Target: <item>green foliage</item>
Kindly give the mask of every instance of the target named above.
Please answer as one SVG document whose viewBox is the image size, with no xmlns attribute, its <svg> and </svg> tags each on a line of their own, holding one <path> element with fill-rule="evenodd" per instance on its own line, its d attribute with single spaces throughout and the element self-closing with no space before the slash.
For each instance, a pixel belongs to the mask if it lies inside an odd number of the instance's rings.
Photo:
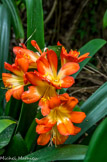
<svg viewBox="0 0 107 162">
<path fill-rule="evenodd" d="M 106 28 L 107 26 L 107 9 L 106 11 L 103 18 L 103 27 Z"/>
<path fill-rule="evenodd" d="M 27 132 L 25 138 L 25 142 L 27 146 L 28 150 L 29 151 L 33 151 L 36 145 L 36 142 L 38 135 L 36 132 L 35 127 L 36 129 L 37 123 L 35 121 L 35 119 L 34 119 Z M 42 116 L 40 111 L 41 110 L 37 111 L 37 115 L 34 117 L 40 119 Z"/>
<path fill-rule="evenodd" d="M 37 107 L 38 106 L 37 101 L 36 103 L 28 104 L 23 103 L 22 105 L 20 114 L 18 123 L 17 127 L 16 132 L 20 132 L 23 137 L 25 136 L 26 132 L 31 124 L 36 115 Z"/>
<path fill-rule="evenodd" d="M 19 133 L 15 135 L 14 136 L 8 146 L 6 150 L 6 156 L 14 157 L 14 156 L 18 157 L 19 156 L 23 156 L 27 154 L 28 154 L 28 152 L 25 142 L 20 134 Z"/>
<path fill-rule="evenodd" d="M 107 152 L 106 154 L 107 146 L 107 136 L 106 138 L 107 130 L 107 118 L 104 118 L 106 119 L 102 121 L 102 122 L 98 127 L 94 133 L 90 142 L 87 154 L 86 155 L 84 162 L 96 162 L 107 161 Z"/>
<path fill-rule="evenodd" d="M 36 41 L 41 49 L 44 48 L 44 31 L 43 16 L 42 1 L 43 0 L 37 0 L 39 1 L 35 0 L 26 0 L 27 16 L 27 38 L 29 39 L 27 43 L 27 47 L 32 50 L 34 50 L 34 49 L 31 44 L 31 40 L 36 40 Z"/>
<path fill-rule="evenodd" d="M 7 119 L 0 119 L 0 133 L 4 130 L 9 126 L 14 123 L 15 123 L 17 122 Z"/>
<path fill-rule="evenodd" d="M 0 4 L 0 80 L 2 76 L 2 72 L 6 72 L 6 70 L 4 68 L 4 62 L 8 61 L 9 46 L 10 36 L 10 25 L 11 19 L 9 11 L 8 11 L 4 5 Z M 1 79 L 0 82 L 0 112 L 1 112 L 0 114 L 2 115 L 4 100 L 3 101 L 5 94 L 5 90 L 2 88 L 4 87 Z"/>
<path fill-rule="evenodd" d="M 24 37 L 24 31 L 21 20 L 17 6 L 14 0 L 7 0 L 9 1 L 5 0 L 2 0 L 3 4 L 7 7 L 11 15 L 12 21 L 12 26 L 13 26 L 16 37 L 16 38 L 21 40 L 22 39 L 23 41 Z"/>
<path fill-rule="evenodd" d="M 29 160 L 23 160 L 26 162 L 31 162 L 30 158 L 35 160 L 35 162 L 43 162 L 57 160 L 76 160 L 80 159 L 80 160 L 84 159 L 84 157 L 88 147 L 83 145 L 63 145 L 65 146 L 57 147 L 58 148 L 51 147 L 47 147 L 38 151 L 35 152 L 26 156 L 25 157 L 25 158 L 29 158 L 29 159 Z M 17 162 L 19 162 L 22 160 L 17 160 Z"/>
<path fill-rule="evenodd" d="M 0 149 L 4 148 L 7 144 L 8 146 L 8 144 L 10 141 L 13 134 L 15 128 L 15 124 L 11 125 L 5 129 L 1 134 L 0 132 Z"/>
</svg>

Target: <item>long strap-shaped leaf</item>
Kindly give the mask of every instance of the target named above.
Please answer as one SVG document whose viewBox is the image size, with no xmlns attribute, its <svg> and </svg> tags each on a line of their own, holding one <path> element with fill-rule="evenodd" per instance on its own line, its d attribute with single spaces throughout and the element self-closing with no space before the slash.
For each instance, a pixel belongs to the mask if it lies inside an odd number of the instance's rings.
<svg viewBox="0 0 107 162">
<path fill-rule="evenodd" d="M 7 147 L 6 152 L 6 156 L 14 157 L 17 156 L 15 157 L 20 156 L 24 156 L 29 153 L 28 152 L 28 151 L 24 140 L 20 134 L 19 133 L 15 135 L 14 135 L 9 144 Z"/>
<path fill-rule="evenodd" d="M 84 119 L 83 123 L 78 125 L 79 126 L 82 128 L 81 132 L 75 136 L 70 136 L 66 142 L 66 143 L 70 144 L 68 143 L 72 143 L 74 142 L 82 135 L 91 127 L 102 118 L 107 114 L 107 82 L 99 88 L 84 104 L 80 107 L 82 111 L 84 111 L 85 112 L 87 116 L 85 120 Z"/>
<path fill-rule="evenodd" d="M 26 133 L 26 132 L 30 126 L 34 118 L 35 118 L 38 105 L 37 101 L 36 103 L 28 104 L 23 103 L 21 109 L 20 116 L 19 117 L 19 121 L 17 127 L 16 132 L 20 132 L 20 134 L 24 137 Z"/>
<path fill-rule="evenodd" d="M 24 39 L 24 31 L 21 20 L 17 6 L 14 0 L 2 0 L 3 4 L 7 7 L 11 14 L 12 20 L 12 26 L 13 26 L 16 37 L 16 38 L 23 39 Z"/>
<path fill-rule="evenodd" d="M 94 133 L 90 142 L 87 154 L 86 155 L 84 162 L 102 162 L 100 161 L 105 162 L 107 161 L 107 151 L 106 153 L 107 147 L 107 117 L 98 127 Z"/>
<path fill-rule="evenodd" d="M 43 0 L 26 0 L 27 14 L 27 38 L 30 38 L 27 43 L 27 47 L 30 49 L 34 50 L 34 49 L 31 45 L 31 40 L 34 40 L 32 39 L 36 40 L 36 41 L 42 50 L 43 47 L 44 49 L 44 31 L 43 16 L 42 1 Z"/>
<path fill-rule="evenodd" d="M 32 159 L 36 162 L 47 162 L 57 160 L 83 160 L 84 158 L 88 147 L 83 145 L 66 145 L 59 147 L 55 148 L 51 147 L 47 147 L 45 148 L 35 152 L 26 156 L 25 157 L 26 161 L 25 159 L 24 162 L 31 162 L 32 160 Z M 18 162 L 19 162 L 22 160 L 18 160 Z M 28 157 L 28 161 L 27 159 Z"/>
<path fill-rule="evenodd" d="M 6 70 L 4 68 L 4 62 L 8 60 L 9 47 L 10 35 L 10 27 L 11 19 L 9 11 L 5 7 L 4 5 L 0 5 L 0 111 L 2 110 L 3 106 L 3 101 L 5 93 L 5 91 L 6 90 L 2 89 L 3 85 L 1 78 L 2 78 L 2 72 L 6 72 Z M 0 115 L 2 113 L 1 111 Z"/>
</svg>

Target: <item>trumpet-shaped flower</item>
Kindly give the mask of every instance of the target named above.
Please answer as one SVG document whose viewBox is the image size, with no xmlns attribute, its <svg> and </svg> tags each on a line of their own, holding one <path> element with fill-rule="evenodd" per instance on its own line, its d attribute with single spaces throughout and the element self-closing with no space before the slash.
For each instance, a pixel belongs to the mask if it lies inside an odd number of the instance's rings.
<svg viewBox="0 0 107 162">
<path fill-rule="evenodd" d="M 40 98 L 39 105 L 40 107 L 41 105 L 41 109 L 42 115 L 46 116 L 44 115 L 46 115 L 50 112 L 49 105 L 49 101 L 50 97 L 55 96 L 56 94 L 55 87 L 54 87 L 48 82 L 40 78 L 37 74 L 38 73 L 31 72 L 27 72 L 26 75 L 26 77 L 33 86 L 30 86 L 28 91 L 25 91 L 22 95 L 22 101 L 28 104 L 31 103 L 38 101 Z"/>
<path fill-rule="evenodd" d="M 34 69 L 37 68 L 36 62 L 37 60 L 40 56 L 41 53 L 43 55 L 45 52 L 42 53 L 42 52 L 37 43 L 35 42 L 37 41 L 32 40 L 31 43 L 38 51 L 39 52 L 34 52 L 26 48 L 26 47 L 23 43 L 22 45 L 21 43 L 22 47 L 18 47 L 18 46 L 13 48 L 13 51 L 16 56 L 15 60 L 15 64 L 19 66 L 21 65 L 22 69 L 27 71 L 28 69 L 29 67 L 29 69 L 34 68 Z M 24 66 L 22 66 L 23 64 L 24 62 Z"/>
<path fill-rule="evenodd" d="M 25 76 L 24 71 L 21 71 L 23 70 L 14 64 L 11 65 L 7 63 L 4 63 L 5 69 L 6 69 L 12 72 L 14 74 L 6 73 L 2 73 L 2 79 L 5 86 L 6 89 L 7 87 L 8 91 L 7 90 L 5 97 L 6 95 L 6 101 L 8 102 L 10 100 L 11 96 L 12 96 L 17 99 L 20 100 L 21 98 L 21 96 L 24 90 L 24 86 L 28 84 L 29 84 L 28 81 Z"/>
<path fill-rule="evenodd" d="M 81 128 L 78 127 L 73 125 L 73 123 L 81 123 L 84 119 L 86 116 L 84 112 L 81 112 L 73 111 L 73 109 L 78 102 L 78 100 L 77 99 L 73 97 L 69 97 L 69 95 L 65 93 L 65 94 L 57 96 L 52 97 L 49 101 L 49 106 L 51 110 L 49 114 L 45 117 L 41 119 L 40 120 L 36 118 L 37 125 L 36 130 L 37 133 L 40 134 L 37 141 L 38 145 L 46 145 L 49 141 L 51 139 L 55 145 L 63 144 L 65 142 L 69 135 L 75 135 L 81 131 Z"/>
<path fill-rule="evenodd" d="M 48 81 L 54 86 L 58 89 L 64 88 L 68 88 L 68 87 L 72 86 L 72 85 L 74 82 L 74 78 L 72 76 L 68 76 L 73 74 L 75 73 L 80 69 L 79 64 L 72 62 L 67 63 L 62 66 L 58 73 L 57 75 L 57 73 L 58 59 L 56 53 L 52 50 L 47 50 L 47 54 L 46 56 L 41 56 L 37 61 L 37 69 L 41 77 L 45 79 L 47 81 Z M 46 57 L 47 56 L 47 59 Z"/>
<path fill-rule="evenodd" d="M 57 44 L 57 45 L 62 46 L 61 55 L 60 54 L 61 60 L 61 64 L 62 66 L 68 62 L 74 62 L 78 63 L 81 62 L 87 58 L 91 58 L 90 57 L 89 55 L 88 57 L 89 53 L 86 53 L 79 57 L 80 54 L 81 53 L 76 50 L 75 51 L 71 50 L 68 54 L 65 48 L 63 48 L 65 47 L 61 45 L 59 41 Z"/>
</svg>

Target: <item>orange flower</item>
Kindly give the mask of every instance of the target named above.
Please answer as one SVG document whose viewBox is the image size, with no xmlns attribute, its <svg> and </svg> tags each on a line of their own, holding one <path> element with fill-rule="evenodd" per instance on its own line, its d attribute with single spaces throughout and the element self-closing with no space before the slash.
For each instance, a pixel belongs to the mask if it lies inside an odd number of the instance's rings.
<svg viewBox="0 0 107 162">
<path fill-rule="evenodd" d="M 70 62 L 74 62 L 78 63 L 83 61 L 84 59 L 89 58 L 91 57 L 87 55 L 89 55 L 89 53 L 86 53 L 79 57 L 80 54 L 81 53 L 76 50 L 75 51 L 71 50 L 68 54 L 65 48 L 63 48 L 65 47 L 61 45 L 59 41 L 57 44 L 57 45 L 62 46 L 61 55 L 60 54 L 61 60 L 61 65 L 63 66 L 65 63 Z"/>
<path fill-rule="evenodd" d="M 15 64 L 19 66 L 21 65 L 22 68 L 26 69 L 27 72 L 28 68 L 30 68 L 28 69 L 35 68 L 33 69 L 37 68 L 36 62 L 37 60 L 40 56 L 40 54 L 44 55 L 45 53 L 44 51 L 43 54 L 37 43 L 35 42 L 37 41 L 32 40 L 31 43 L 38 51 L 39 52 L 34 52 L 26 48 L 26 47 L 23 43 L 22 45 L 21 43 L 22 47 L 15 47 L 14 46 L 13 51 L 16 56 L 15 60 Z M 22 66 L 23 64 L 24 62 L 24 66 Z"/>
<path fill-rule="evenodd" d="M 75 135 L 81 131 L 81 128 L 74 126 L 73 123 L 81 123 L 84 119 L 86 116 L 84 112 L 81 112 L 73 111 L 73 109 L 78 102 L 78 100 L 77 99 L 73 97 L 69 97 L 69 95 L 65 93 L 65 94 L 57 96 L 51 98 L 49 102 L 49 106 L 51 110 L 49 114 L 45 117 L 39 120 L 40 119 L 36 119 L 37 124 L 36 131 L 39 135 L 40 134 L 37 141 L 38 145 L 46 145 L 49 141 L 51 138 L 55 145 L 63 144 L 65 142 L 69 135 Z"/>
<path fill-rule="evenodd" d="M 58 89 L 65 88 L 67 88 L 73 85 L 74 83 L 74 78 L 72 76 L 68 76 L 73 74 L 75 73 L 80 69 L 79 64 L 72 62 L 67 63 L 62 66 L 58 73 L 57 75 L 57 73 L 58 59 L 56 53 L 52 50 L 47 50 L 47 54 L 46 56 L 41 56 L 37 61 L 37 69 L 39 73 L 38 73 L 40 77 L 46 79 L 44 80 L 48 81 L 54 86 Z M 47 56 L 47 59 L 46 57 Z"/>
<path fill-rule="evenodd" d="M 5 87 L 5 88 L 9 89 L 6 93 L 6 101 L 8 102 L 10 99 L 13 94 L 13 97 L 19 100 L 21 99 L 21 96 L 24 90 L 24 85 L 25 85 L 29 84 L 25 76 L 24 71 L 21 71 L 23 70 L 14 64 L 11 65 L 7 63 L 4 63 L 5 69 L 6 69 L 12 72 L 13 73 L 15 74 L 6 73 L 2 73 L 2 79 L 4 83 Z"/>
<path fill-rule="evenodd" d="M 54 87 L 48 82 L 43 79 L 40 78 L 37 74 L 37 72 L 33 73 L 35 72 L 27 72 L 26 75 L 26 77 L 33 86 L 28 87 L 29 89 L 29 90 L 24 92 L 22 95 L 22 101 L 28 104 L 31 103 L 38 101 L 40 98 L 39 105 L 40 107 L 41 105 L 41 110 L 43 116 L 44 114 L 44 116 L 48 114 L 50 111 L 48 103 L 50 98 L 51 97 L 56 95 L 55 87 Z"/>
</svg>

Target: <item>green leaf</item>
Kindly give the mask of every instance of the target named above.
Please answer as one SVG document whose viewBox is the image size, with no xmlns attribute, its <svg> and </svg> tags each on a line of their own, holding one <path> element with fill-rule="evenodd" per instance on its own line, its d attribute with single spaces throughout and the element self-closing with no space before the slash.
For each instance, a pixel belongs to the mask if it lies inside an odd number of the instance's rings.
<svg viewBox="0 0 107 162">
<path fill-rule="evenodd" d="M 103 18 L 103 27 L 106 28 L 107 26 L 107 9 L 106 11 Z"/>
<path fill-rule="evenodd" d="M 1 155 L 6 151 L 4 149 L 0 149 L 0 155 Z M 0 158 L 0 160 L 1 160 L 1 159 Z"/>
<path fill-rule="evenodd" d="M 106 119 L 102 121 L 102 123 L 98 126 L 91 139 L 89 146 L 84 162 L 102 162 L 100 161 L 104 162 L 104 161 L 106 162 L 107 160 L 107 152 L 106 154 L 107 146 L 107 135 L 106 137 L 107 133 L 107 117 Z"/>
<path fill-rule="evenodd" d="M 27 43 L 27 47 L 32 50 L 34 50 L 34 49 L 31 44 L 31 40 L 36 40 L 36 41 L 41 49 L 45 48 L 44 47 L 44 31 L 43 16 L 42 1 L 43 0 L 26 0 L 27 14 L 27 38 L 29 38 L 28 42 Z"/>
<path fill-rule="evenodd" d="M 10 141 L 14 131 L 16 125 L 14 124 L 11 125 L 5 129 L 1 134 L 0 132 L 0 149 L 1 149 L 7 145 L 8 145 L 8 144 Z"/>
<path fill-rule="evenodd" d="M 10 35 L 10 27 L 11 19 L 9 11 L 6 9 L 4 5 L 0 5 L 0 79 L 2 78 L 2 72 L 6 72 L 6 70 L 4 68 L 4 62 L 7 62 L 8 58 L 9 47 Z M 2 114 L 3 107 L 4 101 L 5 90 L 4 89 L 3 90 L 4 86 L 2 82 L 2 80 L 0 80 L 0 106 L 1 114 Z"/>
<path fill-rule="evenodd" d="M 60 57 L 61 49 L 63 47 L 59 46 L 49 46 L 48 49 L 53 49 L 51 50 L 55 51 L 56 55 L 57 53 L 58 59 Z"/>
<path fill-rule="evenodd" d="M 80 50 L 80 56 L 88 52 L 91 54 L 88 56 L 92 56 L 91 57 L 86 59 L 83 61 L 79 63 L 80 67 L 80 70 L 76 73 L 72 75 L 75 79 L 85 65 L 89 62 L 91 58 L 95 55 L 97 51 L 103 47 L 106 43 L 106 41 L 102 39 L 95 39 L 90 41 L 81 48 L 80 48 L 79 52 Z"/>
<path fill-rule="evenodd" d="M 16 37 L 16 38 L 23 39 L 24 39 L 24 31 L 21 20 L 17 6 L 14 0 L 2 0 L 3 4 L 7 7 L 11 14 L 12 20 L 12 26 L 13 26 Z"/>
<path fill-rule="evenodd" d="M 34 119 L 26 134 L 25 138 L 25 142 L 27 146 L 28 150 L 29 151 L 33 151 L 37 141 L 38 134 L 37 134 L 35 129 L 37 125 L 36 121 L 34 120 L 36 119 Z M 41 110 L 37 112 L 37 114 L 35 118 L 41 119 L 40 118 L 42 117 L 41 112 Z"/>
<path fill-rule="evenodd" d="M 29 153 L 28 152 L 28 151 L 24 140 L 20 134 L 19 133 L 14 136 L 6 149 L 6 156 L 10 156 L 11 157 L 16 156 L 16 157 L 20 156 L 24 156 Z"/>
<path fill-rule="evenodd" d="M 107 103 L 106 105 L 107 101 L 107 82 L 99 88 L 85 103 L 84 102 L 80 108 L 83 112 L 85 112 L 87 116 L 84 121 L 80 124 L 76 125 L 82 128 L 81 131 L 81 132 L 74 136 L 70 136 L 66 142 L 64 142 L 69 144 L 74 142 L 82 135 L 97 122 L 104 117 L 107 113 Z"/>
<path fill-rule="evenodd" d="M 14 123 L 15 123 L 17 122 L 7 119 L 0 119 L 0 133 L 9 126 Z"/>
<path fill-rule="evenodd" d="M 83 145 L 62 145 L 64 146 L 60 146 L 56 148 L 51 147 L 47 147 L 37 151 L 33 153 L 26 156 L 24 157 L 26 158 L 30 158 L 27 160 L 25 159 L 24 162 L 31 162 L 33 158 L 35 162 L 45 162 L 57 160 L 80 160 L 84 159 L 86 152 L 88 147 Z M 18 162 L 22 161 L 20 160 L 18 160 Z"/>
<path fill-rule="evenodd" d="M 21 109 L 21 111 L 17 127 L 16 132 L 20 132 L 23 137 L 24 137 L 27 131 L 36 115 L 37 108 L 38 102 L 30 104 L 27 104 L 23 103 Z"/>
<path fill-rule="evenodd" d="M 14 119 L 18 119 L 19 118 L 19 114 L 21 109 L 22 101 L 21 100 L 17 100 L 14 98 L 12 96 L 9 102 L 7 102 L 5 109 L 5 114 L 6 116 L 10 116 L 14 118 Z"/>
</svg>

